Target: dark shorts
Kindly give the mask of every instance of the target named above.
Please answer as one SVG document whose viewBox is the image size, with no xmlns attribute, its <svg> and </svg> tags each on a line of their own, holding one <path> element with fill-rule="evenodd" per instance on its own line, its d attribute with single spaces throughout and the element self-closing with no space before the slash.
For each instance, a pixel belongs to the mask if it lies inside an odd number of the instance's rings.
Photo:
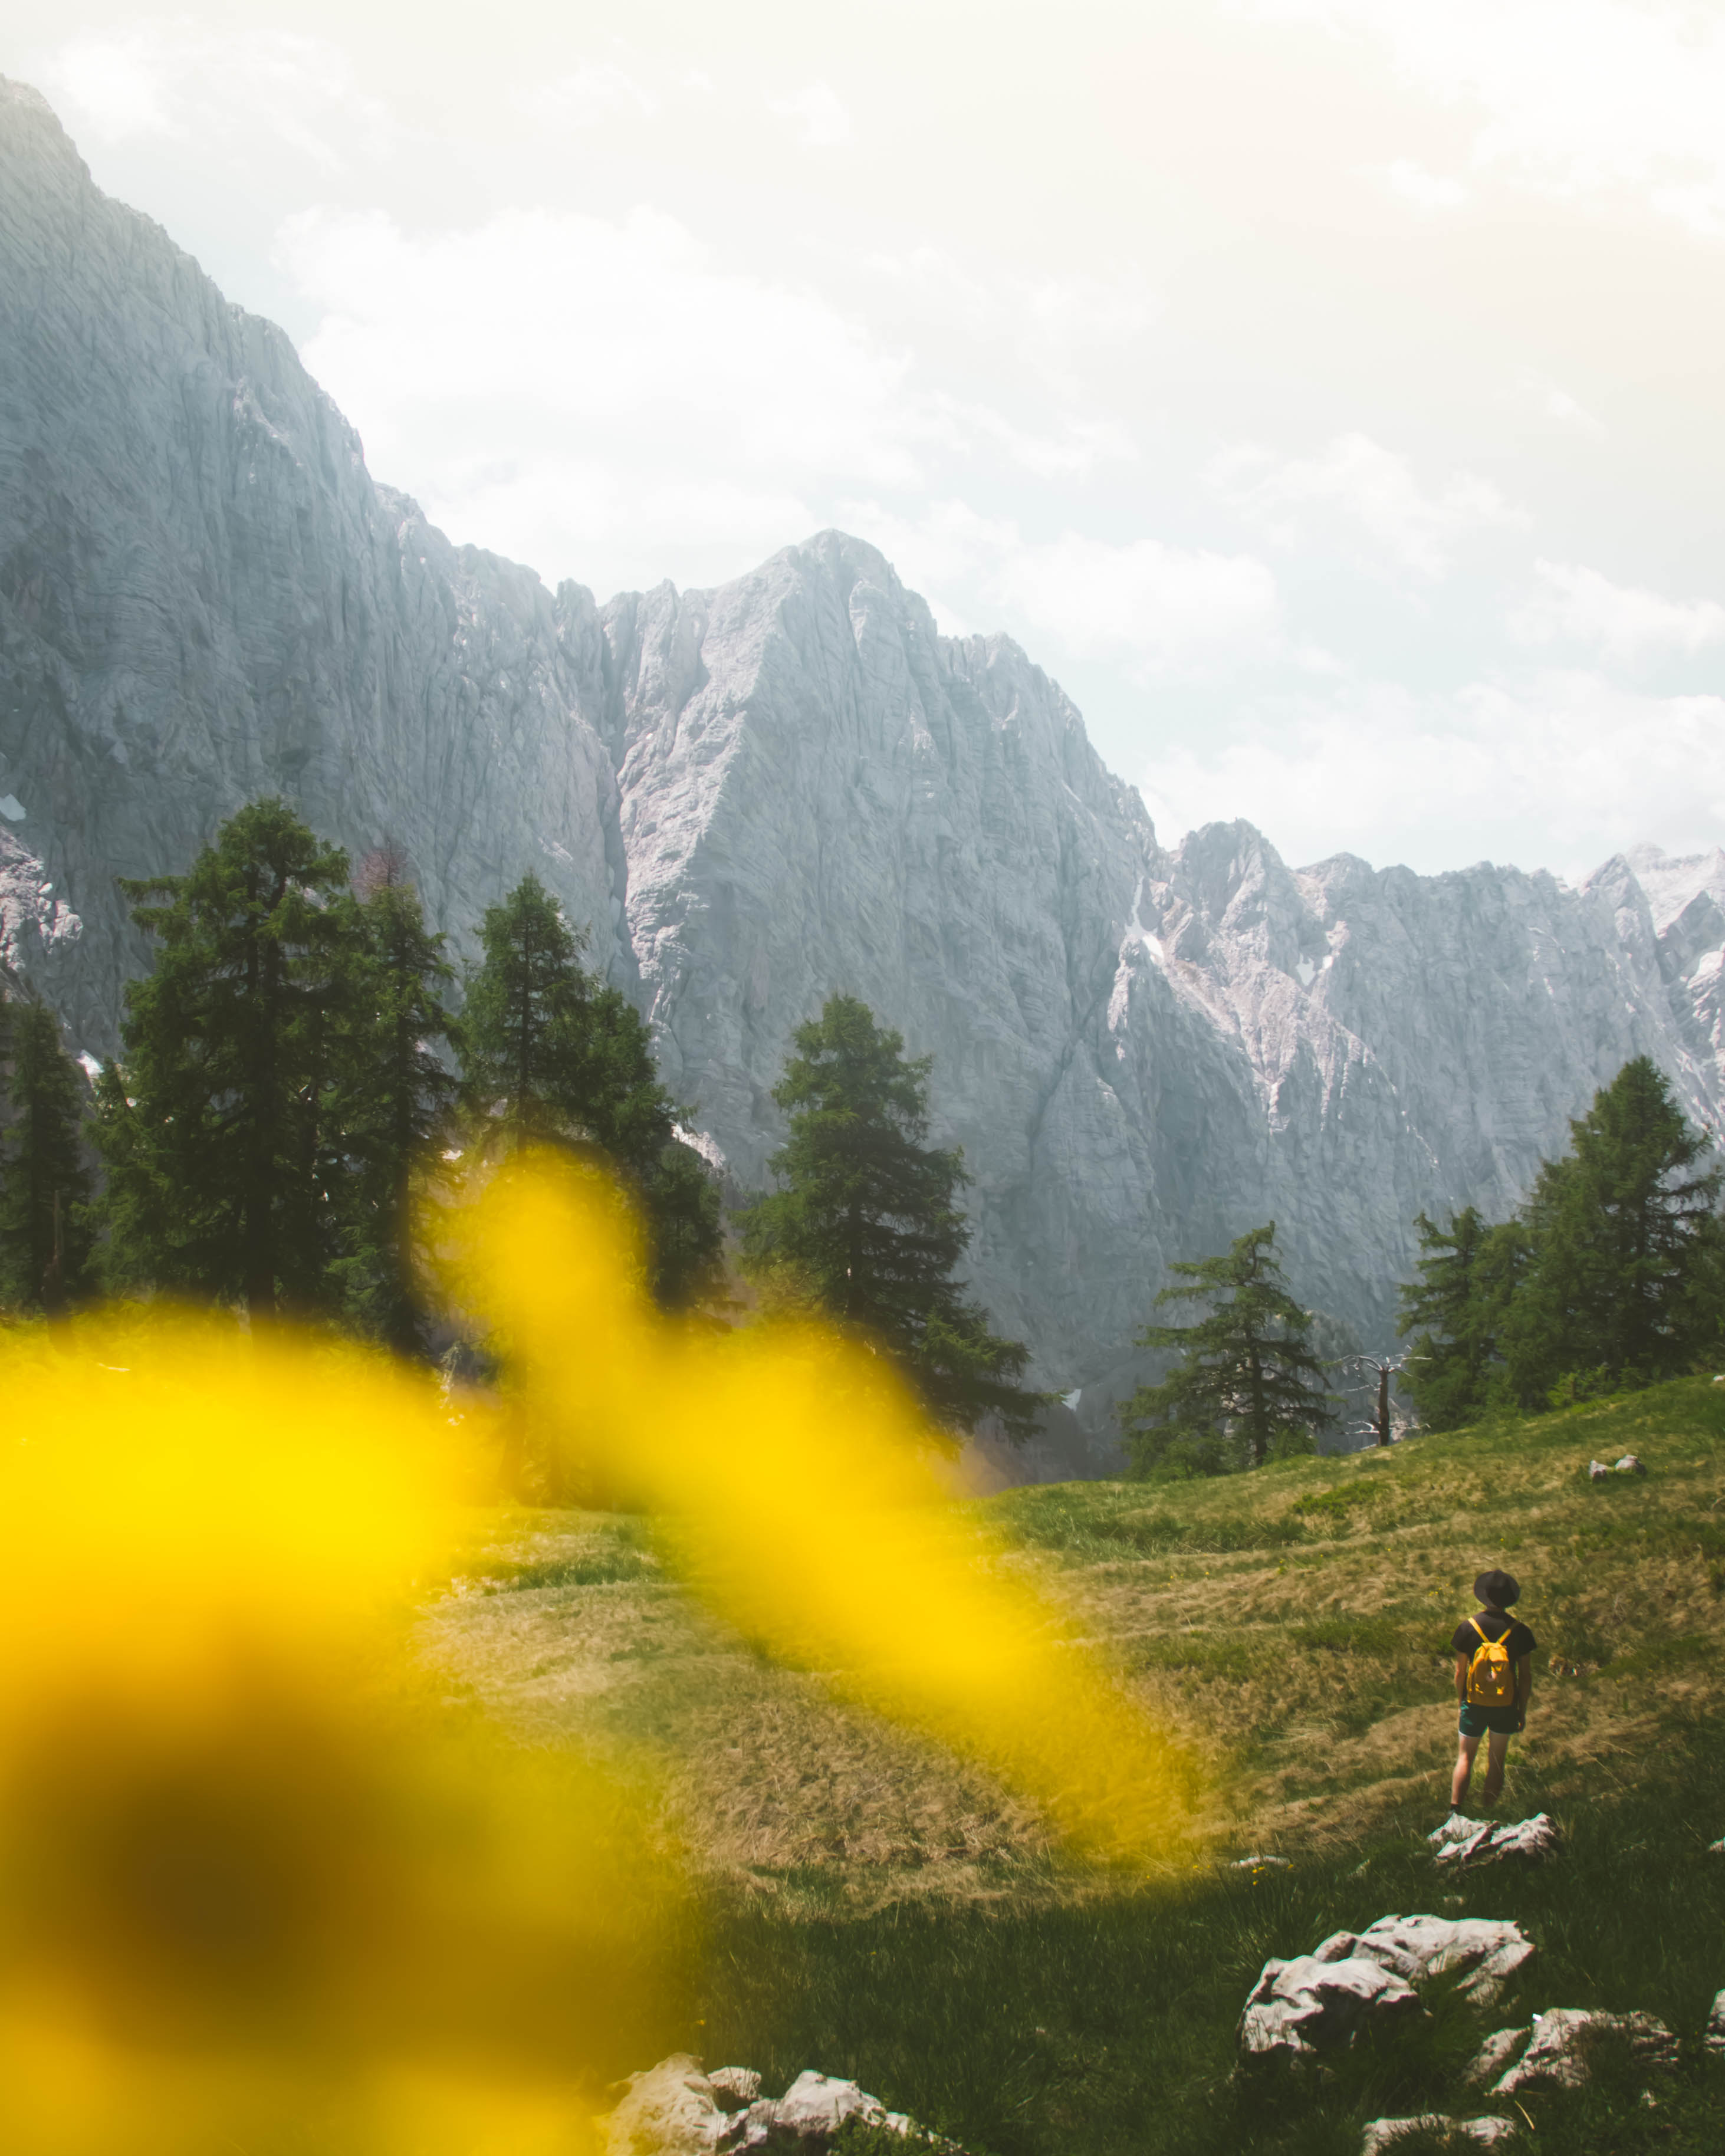
<svg viewBox="0 0 1725 2156">
<path fill-rule="evenodd" d="M 1464 1703 L 1460 1708 L 1458 1727 L 1461 1736 L 1477 1738 L 1489 1732 L 1507 1734 L 1516 1733 L 1521 1727 L 1522 1711 L 1515 1707 L 1490 1707 Z"/>
</svg>

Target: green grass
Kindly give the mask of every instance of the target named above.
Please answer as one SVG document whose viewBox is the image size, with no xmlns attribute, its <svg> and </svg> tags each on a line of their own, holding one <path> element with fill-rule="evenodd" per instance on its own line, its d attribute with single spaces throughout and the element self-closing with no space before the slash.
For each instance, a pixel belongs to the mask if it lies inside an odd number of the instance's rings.
<svg viewBox="0 0 1725 2156">
<path fill-rule="evenodd" d="M 1099 1645 L 1148 1707 L 1184 1730 L 1212 1775 L 1201 1865 L 1177 1888 L 1131 1890 L 1060 1858 L 1034 1814 L 975 1768 L 831 1700 L 816 1673 L 777 1670 L 715 1626 L 657 1564 L 649 1529 L 595 1515 L 511 1516 L 470 1569 L 497 1590 L 438 1605 L 433 1656 L 539 1741 L 644 1746 L 673 1767 L 710 1913 L 705 2002 L 668 2037 L 711 2062 L 753 2065 L 776 2090 L 806 2066 L 849 2076 L 983 2156 L 1353 2156 L 1367 2118 L 1499 2108 L 1456 2088 L 1455 2071 L 1487 2030 L 1552 2005 L 1653 2011 L 1689 2041 L 1681 2068 L 1656 2080 L 1604 2046 L 1587 2091 L 1527 2097 L 1529 2154 L 1714 2156 L 1725 2143 L 1725 2071 L 1692 2041 L 1725 1975 L 1725 1859 L 1707 1854 L 1725 1821 L 1725 1390 L 1701 1379 L 1348 1458 L 1297 1460 L 1215 1482 L 1078 1485 L 1006 1491 L 969 1512 Z M 1308 1951 L 1331 1931 L 1423 1910 L 1517 1917 L 1541 1949 L 1517 1994 L 1484 2015 L 1439 1987 L 1430 2021 L 1296 2082 L 1235 2076 L 1233 2035 L 1245 1995 L 1267 1956 Z M 1528 1732 L 1513 1745 L 1502 1817 L 1550 1810 L 1568 1840 L 1542 1871 L 1439 1873 L 1424 1835 L 1445 1813 L 1455 1722 L 1449 1638 L 1480 1569 L 1512 1568 L 1540 1645 Z M 1649 1475 L 1589 1481 L 1587 1460 L 1638 1453 Z M 1233 1871 L 1228 1858 L 1269 1849 L 1293 1859 L 1291 1871 Z"/>
<path fill-rule="evenodd" d="M 731 1904 L 717 1920 L 703 2017 L 688 2042 L 711 2062 L 749 2062 L 776 2088 L 807 2065 L 846 2075 L 988 2156 L 1354 2156 L 1365 2119 L 1435 2110 L 1467 2116 L 1508 2107 L 1464 2095 L 1457 2075 L 1487 2031 L 1553 2005 L 1651 2010 L 1689 2040 L 1679 2070 L 1660 2075 L 1604 2051 L 1587 2092 L 1525 2096 L 1540 2152 L 1717 2152 L 1725 2134 L 1725 2070 L 1692 2042 L 1725 1976 L 1725 1861 L 1705 1850 L 1725 1809 L 1725 1732 L 1708 1719 L 1657 1760 L 1610 1762 L 1591 1800 L 1563 1805 L 1564 1852 L 1542 1869 L 1440 1875 L 1423 1837 L 1423 1811 L 1338 1856 L 1255 1875 L 1211 1870 L 1175 1892 L 1118 1892 L 1031 1907 L 900 1904 L 864 1918 L 792 1917 L 771 1903 Z M 1233 2035 L 1244 1998 L 1266 1958 L 1308 1951 L 1331 1932 L 1417 1910 L 1517 1918 L 1541 1949 L 1526 1977 L 1495 2008 L 1476 2009 L 1442 1983 L 1430 1994 L 1430 2021 L 1337 2056 L 1322 2075 L 1236 2074 Z"/>
</svg>

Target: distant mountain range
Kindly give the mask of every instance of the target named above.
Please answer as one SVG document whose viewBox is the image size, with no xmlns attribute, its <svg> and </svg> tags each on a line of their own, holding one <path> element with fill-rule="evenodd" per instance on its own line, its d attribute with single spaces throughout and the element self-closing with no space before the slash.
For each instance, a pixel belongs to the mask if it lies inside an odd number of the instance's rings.
<svg viewBox="0 0 1725 2156">
<path fill-rule="evenodd" d="M 407 850 L 434 920 L 466 952 L 481 910 L 533 868 L 652 1022 L 665 1075 L 738 1185 L 757 1185 L 781 1128 L 769 1096 L 793 1028 L 835 988 L 859 993 L 934 1063 L 938 1135 L 963 1143 L 974 1178 L 973 1283 L 1001 1327 L 1032 1342 L 1039 1381 L 1069 1391 L 1096 1430 L 1133 1369 L 1128 1343 L 1172 1258 L 1204 1254 L 1273 1217 L 1296 1292 L 1374 1343 L 1387 1343 L 1416 1212 L 1472 1202 L 1501 1217 L 1599 1085 L 1640 1052 L 1666 1068 L 1693 1116 L 1720 1110 L 1725 855 L 1673 861 L 1649 849 L 1609 862 L 1582 886 L 1488 864 L 1431 878 L 1343 856 L 1295 870 L 1247 824 L 1210 825 L 1165 850 L 1135 792 L 1104 769 L 1060 688 L 1006 637 L 947 639 L 872 547 L 826 531 L 717 590 L 593 596 L 445 537 L 367 471 L 360 440 L 274 326 L 233 306 L 153 222 L 102 195 L 40 96 L 0 81 L 0 957 L 49 996 L 80 1050 L 111 1053 L 124 980 L 147 962 L 113 879 L 177 869 L 247 798 L 278 790 L 356 853 L 390 836 Z"/>
</svg>

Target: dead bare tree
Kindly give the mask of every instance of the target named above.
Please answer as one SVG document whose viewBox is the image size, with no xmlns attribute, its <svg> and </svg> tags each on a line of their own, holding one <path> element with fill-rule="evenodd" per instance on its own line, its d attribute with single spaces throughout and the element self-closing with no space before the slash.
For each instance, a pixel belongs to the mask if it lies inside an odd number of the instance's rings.
<svg viewBox="0 0 1725 2156">
<path fill-rule="evenodd" d="M 1386 1447 L 1393 1442 L 1393 1422 L 1390 1401 L 1392 1378 L 1405 1367 L 1405 1355 L 1384 1360 L 1363 1354 L 1345 1358 L 1339 1367 L 1357 1372 L 1363 1378 L 1369 1373 L 1377 1378 L 1377 1394 L 1375 1411 L 1368 1426 L 1377 1446 Z"/>
<path fill-rule="evenodd" d="M 370 900 L 378 891 L 402 886 L 411 880 L 409 859 L 405 849 L 394 838 L 387 836 L 362 858 L 352 873 L 352 886 L 356 896 L 362 901 Z"/>
</svg>

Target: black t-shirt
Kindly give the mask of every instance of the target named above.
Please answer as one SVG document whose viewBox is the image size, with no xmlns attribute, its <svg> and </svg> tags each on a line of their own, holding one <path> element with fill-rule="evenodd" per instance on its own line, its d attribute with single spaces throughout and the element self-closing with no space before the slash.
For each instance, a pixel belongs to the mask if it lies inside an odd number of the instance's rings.
<svg viewBox="0 0 1725 2156">
<path fill-rule="evenodd" d="M 1466 1620 L 1458 1625 L 1451 1640 L 1453 1650 L 1471 1659 L 1481 1644 L 1481 1630 L 1486 1638 L 1494 1641 L 1504 1639 L 1507 1632 L 1509 1654 L 1512 1663 L 1534 1652 L 1538 1643 L 1530 1628 L 1507 1614 L 1481 1610 L 1476 1614 L 1480 1630 L 1476 1630 L 1473 1620 Z"/>
</svg>

